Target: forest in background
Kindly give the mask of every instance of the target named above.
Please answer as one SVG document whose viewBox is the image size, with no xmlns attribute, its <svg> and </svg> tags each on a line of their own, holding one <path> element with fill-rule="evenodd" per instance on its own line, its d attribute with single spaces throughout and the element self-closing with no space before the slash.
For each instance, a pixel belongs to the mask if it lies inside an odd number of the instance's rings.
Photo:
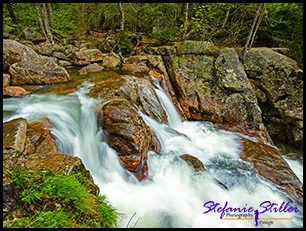
<svg viewBox="0 0 306 231">
<path fill-rule="evenodd" d="M 257 18 L 256 35 L 252 47 L 264 46 L 269 47 L 282 47 L 289 48 L 291 52 L 290 56 L 297 61 L 301 68 L 303 64 L 303 3 L 263 3 L 259 12 L 259 3 L 47 3 L 50 26 L 54 32 L 62 34 L 72 39 L 83 33 L 90 35 L 93 31 L 106 32 L 117 34 L 123 32 L 122 41 L 126 47 L 134 45 L 126 39 L 129 35 L 138 32 L 158 40 L 155 45 L 165 45 L 175 41 L 191 40 L 212 41 L 216 46 L 225 47 L 244 47 L 253 25 L 254 18 Z M 6 26 L 14 28 L 14 33 L 18 34 L 26 27 L 40 27 L 35 3 L 3 3 L 3 29 Z M 162 26 L 163 30 L 154 30 L 155 25 Z"/>
</svg>

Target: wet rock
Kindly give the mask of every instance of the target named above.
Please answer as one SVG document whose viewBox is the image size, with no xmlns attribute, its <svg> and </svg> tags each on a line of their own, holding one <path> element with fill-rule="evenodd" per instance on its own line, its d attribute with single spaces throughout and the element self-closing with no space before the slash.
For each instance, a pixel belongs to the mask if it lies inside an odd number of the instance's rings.
<svg viewBox="0 0 306 231">
<path fill-rule="evenodd" d="M 92 63 L 94 64 L 89 64 L 88 66 L 81 68 L 78 72 L 79 75 L 85 75 L 92 72 L 99 72 L 103 70 L 104 68 L 98 64 L 96 63 Z"/>
<path fill-rule="evenodd" d="M 146 167 L 147 152 L 152 139 L 151 131 L 142 118 L 137 112 L 137 109 L 128 100 L 115 97 L 112 97 L 104 102 L 99 110 L 97 115 L 98 125 L 102 127 L 103 130 L 107 132 L 107 136 L 106 141 L 110 147 L 116 150 L 123 167 L 135 175 L 140 180 L 146 178 L 147 174 L 147 165 Z"/>
<path fill-rule="evenodd" d="M 59 149 L 51 132 L 51 131 L 38 121 L 27 125 L 27 120 L 23 118 L 19 118 L 3 124 L 3 168 L 4 176 L 3 180 L 4 184 L 8 184 L 12 181 L 8 178 L 8 173 L 15 168 L 26 168 L 29 170 L 33 170 L 44 171 L 53 169 L 56 173 L 68 175 L 72 173 L 80 171 L 87 172 L 81 160 L 77 157 L 67 155 L 59 153 Z M 43 121 L 47 121 L 46 117 Z"/>
<path fill-rule="evenodd" d="M 14 40 L 4 39 L 3 40 L 3 71 L 7 71 L 12 64 L 18 62 L 25 62 L 39 57 L 39 56 L 34 50 L 29 47 L 22 44 Z"/>
<path fill-rule="evenodd" d="M 3 147 L 6 149 L 11 149 L 15 150 L 21 153 L 24 149 L 26 138 L 26 133 L 28 124 L 26 119 L 20 117 L 20 118 L 15 119 L 8 122 L 3 123 Z"/>
<path fill-rule="evenodd" d="M 4 219 L 14 220 L 29 215 L 24 202 L 21 202 L 19 198 L 23 188 L 15 182 L 12 182 L 10 175 L 13 171 L 21 169 L 26 169 L 26 171 L 37 171 L 42 175 L 47 171 L 54 170 L 55 174 L 69 175 L 77 173 L 80 174 L 90 181 L 85 184 L 90 193 L 96 196 L 99 194 L 99 188 L 94 183 L 89 171 L 84 166 L 80 158 L 58 153 L 58 148 L 50 131 L 41 123 L 37 122 L 27 125 L 27 119 L 19 118 L 3 124 L 3 139 L 5 146 L 3 149 L 3 215 Z M 16 140 L 20 140 L 21 136 L 23 141 L 18 141 L 11 142 L 13 136 Z M 12 150 L 20 150 L 20 152 L 12 152 Z M 19 129 L 19 134 L 14 130 Z M 45 118 L 44 121 L 49 120 Z"/>
<path fill-rule="evenodd" d="M 180 158 L 182 158 L 188 165 L 188 166 L 192 167 L 195 171 L 196 172 L 201 171 L 205 171 L 204 165 L 203 164 L 199 159 L 188 154 L 183 154 L 185 155 L 181 155 Z"/>
<path fill-rule="evenodd" d="M 27 144 L 27 154 L 29 155 L 35 153 L 39 153 L 42 155 L 46 155 L 55 154 L 59 152 L 57 145 L 52 136 L 50 130 L 45 127 L 44 125 L 39 122 L 36 122 L 29 124 L 27 130 L 27 136 L 29 140 Z"/>
<path fill-rule="evenodd" d="M 71 79 L 68 73 L 65 68 L 58 66 L 55 62 L 50 59 L 46 57 L 39 57 L 28 61 L 16 63 L 10 66 L 9 71 L 11 75 L 11 85 L 32 84 L 48 84 L 68 81 Z"/>
<path fill-rule="evenodd" d="M 267 181 L 273 184 L 278 189 L 286 194 L 290 198 L 298 202 L 303 203 L 303 185 L 291 169 L 287 163 L 282 157 L 278 150 L 275 147 L 258 142 L 255 142 L 245 138 L 240 137 L 242 148 L 240 155 L 241 159 L 248 162 L 252 163 L 257 173 Z"/>
<path fill-rule="evenodd" d="M 30 93 L 30 92 L 25 90 L 24 88 L 17 86 L 10 86 L 3 88 L 3 96 L 20 96 L 25 95 Z"/>
<path fill-rule="evenodd" d="M 303 71 L 298 67 L 296 62 L 290 58 L 276 52 L 269 48 L 253 48 L 247 54 L 244 63 L 248 77 L 250 78 L 255 86 L 255 91 L 261 108 L 263 112 L 264 121 L 272 137 L 287 142 L 294 144 L 302 145 L 303 141 L 303 131 L 298 127 L 296 127 L 296 123 L 303 120 Z"/>
<path fill-rule="evenodd" d="M 96 84 L 88 94 L 88 96 L 95 98 L 101 99 L 108 96 L 118 96 L 123 97 L 129 100 L 133 103 L 145 114 L 158 121 L 162 123 L 167 121 L 167 116 L 163 108 L 158 99 L 151 83 L 146 78 L 124 75 L 126 76 L 120 76 L 118 75 Z"/>
<path fill-rule="evenodd" d="M 75 54 L 73 58 L 74 62 L 74 64 L 79 66 L 91 64 L 89 63 L 93 62 L 98 62 L 102 61 L 102 53 L 100 50 L 96 49 L 82 49 L 79 51 L 75 52 Z"/>
</svg>

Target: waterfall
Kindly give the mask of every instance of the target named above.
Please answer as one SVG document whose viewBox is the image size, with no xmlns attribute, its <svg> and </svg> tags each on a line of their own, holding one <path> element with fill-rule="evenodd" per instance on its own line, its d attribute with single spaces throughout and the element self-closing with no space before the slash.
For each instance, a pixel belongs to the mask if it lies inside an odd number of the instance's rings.
<svg viewBox="0 0 306 231">
<path fill-rule="evenodd" d="M 280 205 L 283 201 L 288 201 L 285 195 L 281 193 L 270 184 L 264 181 L 256 174 L 252 172 L 250 164 L 243 161 L 239 158 L 239 144 L 237 135 L 228 131 L 216 130 L 208 123 L 186 121 L 182 122 L 173 104 L 161 88 L 157 87 L 156 92 L 168 116 L 169 125 L 160 123 L 145 115 L 140 113 L 147 124 L 155 133 L 162 145 L 162 154 L 158 155 L 152 151 L 148 152 L 147 162 L 149 169 L 148 178 L 142 182 L 126 177 L 126 170 L 121 167 L 117 153 L 103 141 L 103 130 L 98 130 L 95 114 L 95 108 L 97 100 L 89 98 L 85 95 L 89 85 L 84 84 L 77 92 L 64 96 L 60 96 L 52 94 L 38 95 L 33 94 L 22 98 L 3 99 L 4 122 L 22 116 L 30 122 L 36 121 L 45 116 L 49 118 L 53 126 L 51 132 L 56 136 L 60 148 L 60 152 L 80 157 L 92 174 L 94 180 L 101 190 L 101 194 L 105 194 L 110 203 L 121 213 L 126 216 L 119 216 L 118 223 L 119 227 L 133 226 L 138 227 L 254 227 L 254 220 L 220 220 L 220 213 L 211 212 L 203 214 L 205 210 L 203 206 L 206 202 L 213 201 L 223 206 L 227 203 L 232 207 L 258 207 L 263 201 L 270 201 Z M 293 218 L 293 220 L 274 220 L 272 225 L 261 224 L 257 227 L 301 227 L 303 223 L 302 209 L 299 205 L 300 213 L 275 213 L 268 212 L 260 215 L 260 217 L 274 218 Z M 197 158 L 204 164 L 206 171 L 200 172 L 194 172 L 180 156 L 184 154 L 189 154 Z M 301 171 L 302 166 L 293 164 L 292 168 Z M 216 179 L 227 186 L 228 190 L 218 184 Z"/>
<path fill-rule="evenodd" d="M 169 97 L 168 97 L 159 84 L 155 84 L 156 87 L 155 91 L 162 105 L 166 112 L 168 119 L 168 123 L 171 128 L 177 128 L 181 126 L 182 125 L 182 121 L 180 116 L 176 108 L 173 104 Z"/>
</svg>

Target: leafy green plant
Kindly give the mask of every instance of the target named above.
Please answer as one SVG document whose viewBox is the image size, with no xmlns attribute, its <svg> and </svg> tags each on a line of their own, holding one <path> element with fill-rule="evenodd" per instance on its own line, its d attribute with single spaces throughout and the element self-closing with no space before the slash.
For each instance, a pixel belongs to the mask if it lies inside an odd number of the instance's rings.
<svg viewBox="0 0 306 231">
<path fill-rule="evenodd" d="M 86 188 L 91 184 L 87 178 L 79 173 L 68 176 L 64 175 L 56 174 L 52 171 L 47 171 L 42 174 L 36 171 L 29 171 L 25 169 L 16 169 L 8 174 L 12 180 L 23 187 L 23 190 L 20 194 L 20 200 L 33 211 L 28 216 L 16 221 L 9 222 L 6 227 L 33 227 L 40 228 L 49 227 L 47 228 L 56 227 L 112 227 L 116 225 L 117 214 L 116 210 L 109 204 L 104 196 L 95 196 L 90 189 Z"/>
<path fill-rule="evenodd" d="M 149 36 L 158 40 L 159 41 L 154 42 L 153 45 L 154 46 L 166 45 L 166 44 L 170 42 L 174 42 L 178 41 L 178 34 L 179 30 L 176 28 L 167 28 L 167 29 L 148 34 Z"/>
</svg>

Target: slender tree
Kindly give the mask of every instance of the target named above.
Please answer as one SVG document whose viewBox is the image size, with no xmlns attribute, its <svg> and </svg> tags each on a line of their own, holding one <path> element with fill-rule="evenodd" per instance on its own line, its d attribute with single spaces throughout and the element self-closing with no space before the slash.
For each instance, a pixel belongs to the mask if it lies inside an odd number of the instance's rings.
<svg viewBox="0 0 306 231">
<path fill-rule="evenodd" d="M 43 18 L 44 26 L 49 42 L 53 43 L 52 44 L 54 43 L 52 35 L 50 29 L 48 18 L 46 7 L 46 4 L 45 3 L 41 3 L 41 10 Z"/>
<path fill-rule="evenodd" d="M 223 23 L 221 27 L 221 29 L 224 28 L 226 23 L 227 23 L 230 11 L 231 7 L 231 4 L 233 3 L 228 3 L 228 8 L 224 19 Z"/>
<path fill-rule="evenodd" d="M 90 3 L 89 2 L 86 9 L 87 17 L 87 27 L 86 34 L 89 35 L 90 33 L 91 28 L 90 23 L 90 15 L 92 11 L 92 8 Z"/>
<path fill-rule="evenodd" d="M 40 3 L 40 7 L 38 3 L 35 3 L 34 6 L 36 10 L 38 17 L 40 26 L 48 43 L 54 43 L 52 35 L 50 29 L 47 15 L 45 3 Z"/>
<path fill-rule="evenodd" d="M 187 36 L 187 31 L 188 15 L 188 11 L 189 3 L 184 3 L 186 4 L 185 7 L 184 17 L 183 32 L 183 41 L 185 41 Z"/>
<path fill-rule="evenodd" d="M 120 31 L 122 32 L 124 31 L 125 21 L 125 14 L 124 10 L 123 5 L 122 3 L 118 3 L 120 15 Z"/>
<path fill-rule="evenodd" d="M 47 3 L 48 12 L 50 21 L 50 27 L 53 29 L 55 29 L 55 26 L 52 12 L 51 3 Z"/>
<path fill-rule="evenodd" d="M 256 24 L 255 30 L 253 34 L 252 39 L 249 46 L 248 50 L 250 50 L 253 44 L 258 28 L 262 20 L 264 14 L 265 6 L 265 2 L 261 10 L 261 12 L 259 18 L 259 19 Z"/>
<path fill-rule="evenodd" d="M 262 5 L 262 3 L 259 3 L 258 8 L 256 14 L 252 23 L 251 29 L 248 36 L 247 40 L 242 53 L 242 59 L 243 61 L 245 57 L 248 50 L 248 47 L 254 30 L 257 22 L 258 18 Z"/>
</svg>

